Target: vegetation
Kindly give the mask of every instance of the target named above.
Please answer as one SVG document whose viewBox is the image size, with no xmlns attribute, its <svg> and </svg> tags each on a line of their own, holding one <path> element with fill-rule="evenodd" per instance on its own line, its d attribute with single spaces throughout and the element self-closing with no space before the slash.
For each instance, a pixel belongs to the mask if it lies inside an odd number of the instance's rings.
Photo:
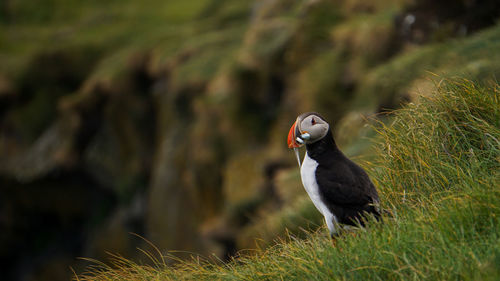
<svg viewBox="0 0 500 281">
<path fill-rule="evenodd" d="M 431 72 L 441 76 L 452 77 L 465 77 L 479 82 L 497 78 L 500 74 L 500 55 L 492 50 L 500 49 L 500 25 L 466 39 L 456 39 L 446 43 L 436 43 L 408 52 L 399 55 L 392 60 L 373 69 L 365 78 L 356 94 L 355 106 L 364 107 L 373 107 L 380 99 L 384 100 L 387 107 L 392 107 L 391 102 L 400 102 L 415 92 L 426 88 L 426 84 L 430 84 L 429 79 L 422 78 Z M 392 79 L 393 73 L 398 73 L 398 79 Z M 486 60 L 485 53 L 489 54 Z M 380 93 L 374 96 L 373 93 Z M 371 100 L 376 102 L 366 102 Z"/>
<path fill-rule="evenodd" d="M 380 191 L 384 207 L 392 210 L 394 217 L 386 217 L 383 223 L 371 222 L 368 228 L 345 234 L 339 238 L 336 247 L 332 247 L 324 229 L 308 234 L 307 239 L 296 239 L 292 236 L 271 248 L 247 254 L 227 264 L 219 265 L 196 260 L 168 268 L 162 264 L 163 257 L 150 256 L 157 262 L 156 266 L 139 265 L 120 258 L 114 259 L 113 268 L 100 264 L 87 274 L 78 276 L 79 280 L 246 280 L 476 280 L 498 280 L 500 276 L 500 191 L 498 187 L 500 147 L 500 85 L 496 84 L 484 87 L 465 80 L 453 80 L 437 82 L 435 91 L 420 97 L 418 101 L 394 112 L 394 119 L 390 124 L 377 126 L 379 149 L 377 161 L 367 164 Z"/>
<path fill-rule="evenodd" d="M 463 188 L 461 177 L 486 171 L 460 169 L 462 161 L 486 158 L 478 151 L 458 153 L 468 142 L 455 142 L 446 130 L 463 133 L 474 145 L 483 140 L 466 130 L 474 119 L 456 127 L 433 122 L 432 132 L 423 131 L 427 126 L 414 127 L 423 137 L 402 126 L 415 116 L 396 117 L 380 114 L 408 103 L 418 104 L 411 115 L 441 117 L 434 114 L 418 115 L 421 106 L 438 111 L 430 77 L 462 77 L 475 81 L 476 91 L 489 92 L 500 71 L 500 2 L 496 0 L 471 1 L 467 0 L 313 0 L 147 0 L 141 1 L 5 0 L 0 3 L 0 228 L 3 235 L 0 241 L 0 271 L 4 280 L 68 280 L 71 266 L 79 275 L 88 263 L 74 257 L 87 257 L 105 261 L 108 252 L 119 254 L 134 262 L 148 264 L 136 249 L 147 247 L 147 242 L 129 235 L 136 232 L 158 247 L 163 255 L 172 254 L 165 262 L 169 266 L 192 253 L 228 261 L 237 252 L 261 247 L 256 256 L 271 255 L 273 259 L 291 258 L 294 249 L 311 250 L 330 256 L 331 277 L 351 265 L 361 266 L 367 260 L 354 254 L 364 245 L 359 239 L 383 245 L 388 252 L 400 228 L 417 227 L 413 239 L 420 242 L 420 231 L 435 230 L 425 223 L 437 219 L 461 200 L 447 200 L 462 192 L 476 209 L 476 185 L 492 178 L 481 174 L 481 182 Z M 316 110 L 329 119 L 342 152 L 369 168 L 383 192 L 385 207 L 393 210 L 396 218 L 379 227 L 389 242 L 378 236 L 346 237 L 340 243 L 354 243 L 352 252 L 331 250 L 322 230 L 323 220 L 304 192 L 293 154 L 287 149 L 283 139 L 297 114 Z M 246 256 L 225 267 L 179 263 L 180 270 L 159 267 L 129 266 L 163 276 L 181 276 L 191 280 L 195 273 L 222 276 L 252 275 L 258 266 L 266 274 L 283 274 L 289 264 L 275 270 L 270 259 L 255 260 Z M 416 153 L 429 142 L 443 143 L 442 152 L 430 155 Z M 377 152 L 371 143 L 379 130 L 386 148 Z M 367 116 L 380 116 L 380 127 L 367 127 Z M 381 258 L 379 252 L 370 252 L 390 269 L 389 257 Z M 484 136 L 485 145 L 492 145 L 489 135 L 497 139 L 494 132 Z M 416 256 L 402 256 L 401 261 L 418 262 Z M 449 82 L 447 88 L 467 89 Z M 356 276 L 371 267 L 348 273 Z M 290 243 L 273 247 L 277 240 Z M 395 115 L 404 115 L 413 105 Z M 399 263 L 402 273 L 409 268 Z M 418 91 L 425 96 L 419 103 Z M 399 132 L 406 132 L 404 143 Z M 473 105 L 484 106 L 478 99 Z"/>
</svg>

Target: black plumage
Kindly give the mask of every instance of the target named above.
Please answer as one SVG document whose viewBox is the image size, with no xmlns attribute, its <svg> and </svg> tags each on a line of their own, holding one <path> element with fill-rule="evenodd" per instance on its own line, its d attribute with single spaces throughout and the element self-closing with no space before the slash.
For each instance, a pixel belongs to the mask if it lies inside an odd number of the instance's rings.
<svg viewBox="0 0 500 281">
<path fill-rule="evenodd" d="M 380 215 L 376 205 L 379 201 L 378 193 L 373 184 L 364 170 L 345 156 L 338 148 L 333 138 L 331 130 L 329 128 L 327 134 L 321 139 L 313 143 L 306 144 L 307 154 L 318 163 L 315 173 L 316 180 L 322 200 L 332 213 L 336 216 L 339 223 L 350 225 L 354 225 L 358 224 L 364 225 L 363 216 L 370 213 L 379 219 Z"/>
</svg>

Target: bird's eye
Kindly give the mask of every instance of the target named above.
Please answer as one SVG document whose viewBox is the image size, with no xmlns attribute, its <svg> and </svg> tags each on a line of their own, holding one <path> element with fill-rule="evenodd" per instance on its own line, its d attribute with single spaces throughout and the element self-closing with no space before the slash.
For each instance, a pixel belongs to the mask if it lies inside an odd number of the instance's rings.
<svg viewBox="0 0 500 281">
<path fill-rule="evenodd" d="M 315 125 L 316 123 L 316 121 L 313 117 L 311 120 L 311 125 Z"/>
</svg>

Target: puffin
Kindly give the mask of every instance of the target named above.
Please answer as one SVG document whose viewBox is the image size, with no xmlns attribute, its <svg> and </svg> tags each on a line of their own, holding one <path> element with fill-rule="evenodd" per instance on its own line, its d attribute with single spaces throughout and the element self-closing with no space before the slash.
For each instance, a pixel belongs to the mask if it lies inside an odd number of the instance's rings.
<svg viewBox="0 0 500 281">
<path fill-rule="evenodd" d="M 351 226 L 364 226 L 366 215 L 373 215 L 378 221 L 380 217 L 378 192 L 366 172 L 359 166 L 344 155 L 337 146 L 334 140 L 330 126 L 320 114 L 313 112 L 308 112 L 300 115 L 292 125 L 289 132 L 287 142 L 289 148 L 294 149 L 300 169 L 302 184 L 317 210 L 323 215 L 331 237 L 335 246 L 335 239 L 339 234 L 340 228 L 347 228 Z M 301 164 L 299 155 L 299 147 L 306 145 L 306 153 Z"/>
</svg>

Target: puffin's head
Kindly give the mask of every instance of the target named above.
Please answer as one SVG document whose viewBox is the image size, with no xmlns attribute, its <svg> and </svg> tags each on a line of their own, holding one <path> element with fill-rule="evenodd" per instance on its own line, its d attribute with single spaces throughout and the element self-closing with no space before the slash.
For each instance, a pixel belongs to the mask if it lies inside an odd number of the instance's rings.
<svg viewBox="0 0 500 281">
<path fill-rule="evenodd" d="M 304 144 L 308 144 L 313 143 L 323 138 L 328 132 L 329 128 L 329 124 L 318 113 L 312 112 L 307 112 L 309 113 L 304 113 L 297 117 L 296 121 L 292 126 L 289 132 L 287 142 L 289 148 L 298 148 Z"/>
</svg>

